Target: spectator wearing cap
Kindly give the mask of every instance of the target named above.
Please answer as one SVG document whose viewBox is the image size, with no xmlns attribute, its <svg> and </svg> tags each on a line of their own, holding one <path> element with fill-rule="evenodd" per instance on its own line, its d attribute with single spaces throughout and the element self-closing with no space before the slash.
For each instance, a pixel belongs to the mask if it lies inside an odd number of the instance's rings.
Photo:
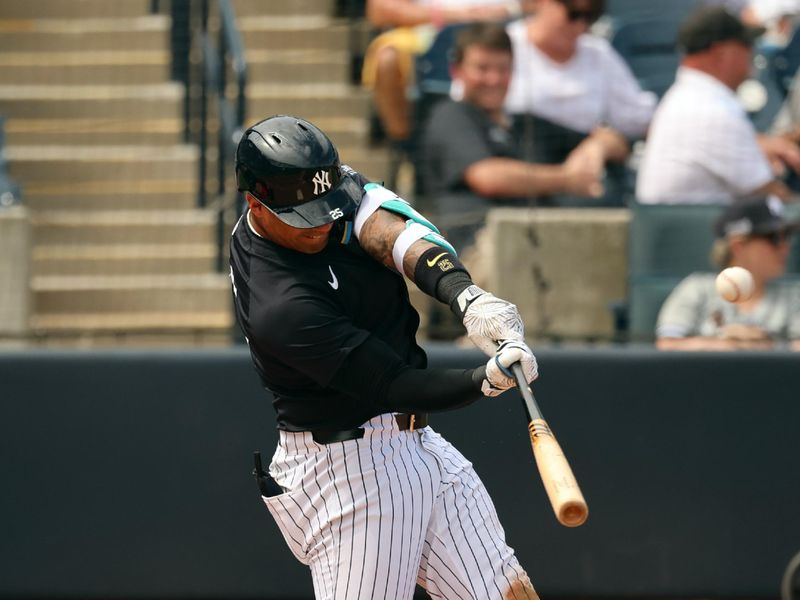
<svg viewBox="0 0 800 600">
<path fill-rule="evenodd" d="M 735 266 L 743 267 L 752 273 L 755 285 L 753 296 L 747 301 L 735 304 L 723 300 L 715 289 L 715 273 L 697 273 L 689 275 L 674 289 L 661 308 L 656 327 L 657 347 L 664 350 L 712 350 L 767 349 L 788 345 L 795 350 L 800 350 L 800 287 L 793 285 L 775 285 L 775 281 L 785 273 L 791 237 L 799 225 L 785 221 L 781 200 L 772 197 L 738 201 L 727 207 L 715 225 L 716 240 L 712 249 L 712 260 L 719 269 Z"/>
<path fill-rule="evenodd" d="M 564 161 L 573 151 L 601 176 L 609 163 L 623 163 L 629 155 L 631 140 L 645 135 L 658 99 L 653 93 L 643 91 L 625 61 L 606 40 L 590 33 L 590 26 L 605 12 L 604 0 L 537 0 L 535 12 L 529 17 L 510 23 L 507 28 L 513 43 L 515 61 L 511 83 L 505 105 L 508 112 L 513 115 L 522 138 L 527 160 L 554 164 Z"/>
<path fill-rule="evenodd" d="M 636 194 L 641 203 L 730 203 L 735 198 L 774 194 L 781 198 L 789 197 L 789 190 L 779 178 L 787 167 L 800 172 L 800 149 L 785 137 L 758 135 L 735 94 L 737 87 L 749 77 L 753 43 L 763 32 L 763 28 L 744 25 L 739 19 L 719 6 L 698 9 L 683 23 L 679 32 L 678 43 L 684 55 L 675 82 L 665 95 L 655 113 L 638 173 Z"/>
</svg>

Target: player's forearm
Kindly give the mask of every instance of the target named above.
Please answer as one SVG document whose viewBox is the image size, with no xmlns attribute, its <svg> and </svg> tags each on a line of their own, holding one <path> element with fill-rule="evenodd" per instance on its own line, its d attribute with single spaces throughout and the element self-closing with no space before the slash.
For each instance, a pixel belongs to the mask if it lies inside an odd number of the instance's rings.
<svg viewBox="0 0 800 600">
<path fill-rule="evenodd" d="M 359 241 L 362 248 L 373 258 L 388 267 L 395 268 L 393 253 L 395 243 L 400 234 L 406 229 L 406 220 L 399 215 L 388 211 L 379 209 L 365 222 L 360 234 Z M 413 281 L 415 268 L 422 254 L 427 250 L 436 246 L 427 240 L 421 239 L 411 245 L 403 258 L 404 274 Z"/>
<path fill-rule="evenodd" d="M 450 410 L 470 404 L 482 397 L 481 384 L 485 378 L 485 366 L 474 369 L 408 369 L 396 377 L 389 385 L 386 393 L 379 401 L 383 409 L 400 412 L 432 412 Z"/>
<path fill-rule="evenodd" d="M 527 197 L 564 192 L 569 189 L 569 176 L 563 165 L 540 165 L 509 158 L 487 158 L 473 164 L 464 172 L 464 179 L 472 191 L 484 197 L 493 198 Z"/>
</svg>

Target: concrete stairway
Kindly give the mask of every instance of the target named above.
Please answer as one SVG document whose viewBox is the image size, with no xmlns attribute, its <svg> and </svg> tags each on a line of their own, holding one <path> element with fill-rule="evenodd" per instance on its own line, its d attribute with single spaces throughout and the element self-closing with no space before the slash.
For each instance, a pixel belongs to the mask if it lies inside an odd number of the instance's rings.
<svg viewBox="0 0 800 600">
<path fill-rule="evenodd" d="M 198 149 L 183 142 L 183 86 L 170 80 L 169 17 L 150 14 L 151 0 L 0 0 L 0 114 L 6 115 L 6 155 L 11 175 L 21 182 L 33 225 L 32 332 L 45 343 L 121 344 L 189 342 L 203 344 L 227 343 L 232 325 L 229 283 L 225 274 L 216 273 L 216 219 L 212 213 L 196 208 Z"/>
<path fill-rule="evenodd" d="M 333 18 L 334 4 L 332 0 L 234 0 L 238 23 L 245 44 L 250 72 L 247 113 L 250 123 L 276 113 L 295 114 L 310 120 L 328 132 L 339 147 L 341 159 L 372 179 L 385 180 L 388 167 L 388 156 L 383 150 L 368 147 L 369 94 L 350 82 L 350 45 L 353 40 L 360 45 L 364 43 L 367 28 L 358 24 L 353 31 L 346 20 Z"/>
</svg>

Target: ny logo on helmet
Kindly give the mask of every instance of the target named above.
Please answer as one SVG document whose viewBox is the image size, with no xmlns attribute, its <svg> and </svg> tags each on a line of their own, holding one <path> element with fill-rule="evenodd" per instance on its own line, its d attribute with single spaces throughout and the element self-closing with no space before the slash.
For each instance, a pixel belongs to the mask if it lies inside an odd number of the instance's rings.
<svg viewBox="0 0 800 600">
<path fill-rule="evenodd" d="M 312 181 L 314 185 L 314 195 L 318 195 L 325 192 L 331 188 L 332 186 L 329 179 L 329 172 L 320 170 L 315 175 Z"/>
</svg>

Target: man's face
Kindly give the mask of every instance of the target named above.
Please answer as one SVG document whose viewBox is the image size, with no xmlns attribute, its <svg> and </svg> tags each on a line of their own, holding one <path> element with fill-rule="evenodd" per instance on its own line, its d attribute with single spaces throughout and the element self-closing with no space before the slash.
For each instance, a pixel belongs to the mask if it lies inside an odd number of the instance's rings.
<svg viewBox="0 0 800 600">
<path fill-rule="evenodd" d="M 454 67 L 453 76 L 463 82 L 465 100 L 488 112 L 493 112 L 502 109 L 510 81 L 512 70 L 512 57 L 510 53 L 504 51 L 485 48 L 480 46 L 469 46 L 465 51 L 461 63 Z"/>
<path fill-rule="evenodd" d="M 258 233 L 264 237 L 284 247 L 306 254 L 315 254 L 323 250 L 328 242 L 333 223 L 328 224 L 313 228 L 297 228 L 289 226 L 282 221 L 273 213 L 265 207 L 254 197 L 249 192 L 246 196 L 251 212 L 252 221 Z"/>
<path fill-rule="evenodd" d="M 730 40 L 731 41 L 718 42 L 715 46 L 720 71 L 725 74 L 726 82 L 731 88 L 735 89 L 749 77 L 752 66 L 752 47 L 742 42 Z"/>
</svg>

